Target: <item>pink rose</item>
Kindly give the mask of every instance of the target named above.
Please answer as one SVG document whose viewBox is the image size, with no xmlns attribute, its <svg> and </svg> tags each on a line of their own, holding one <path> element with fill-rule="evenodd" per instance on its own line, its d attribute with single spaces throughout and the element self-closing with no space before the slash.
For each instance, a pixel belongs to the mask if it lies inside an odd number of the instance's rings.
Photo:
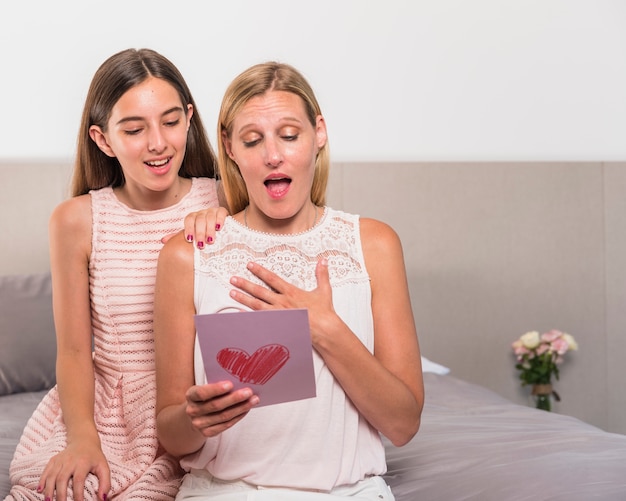
<svg viewBox="0 0 626 501">
<path fill-rule="evenodd" d="M 536 354 L 539 356 L 546 352 L 550 351 L 550 344 L 549 344 L 542 342 L 536 350 Z"/>
<path fill-rule="evenodd" d="M 523 355 L 527 355 L 531 353 L 531 351 L 526 348 L 520 340 L 516 340 L 512 345 L 514 352 L 518 359 L 519 362 L 523 356 Z"/>
<path fill-rule="evenodd" d="M 541 340 L 547 342 L 547 343 L 551 343 L 557 339 L 561 338 L 564 334 L 560 331 L 554 329 L 550 331 L 545 333 L 541 335 Z"/>
<path fill-rule="evenodd" d="M 552 351 L 555 351 L 559 356 L 563 355 L 568 351 L 569 347 L 567 340 L 562 337 L 561 337 L 552 342 Z"/>
</svg>

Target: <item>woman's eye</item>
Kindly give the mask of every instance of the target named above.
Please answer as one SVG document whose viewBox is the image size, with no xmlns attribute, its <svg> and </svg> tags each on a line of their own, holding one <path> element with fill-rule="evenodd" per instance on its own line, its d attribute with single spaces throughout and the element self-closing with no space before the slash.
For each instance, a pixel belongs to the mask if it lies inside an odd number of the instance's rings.
<svg viewBox="0 0 626 501">
<path fill-rule="evenodd" d="M 126 130 L 123 132 L 127 135 L 136 135 L 140 133 L 141 131 L 141 129 L 128 129 L 130 130 Z"/>
<path fill-rule="evenodd" d="M 180 119 L 176 119 L 176 120 L 169 121 L 165 123 L 166 126 L 171 127 L 177 126 L 180 123 Z"/>
<path fill-rule="evenodd" d="M 242 141 L 244 147 L 248 148 L 252 147 L 256 145 L 260 142 L 261 139 L 259 138 L 255 138 L 257 139 L 246 140 Z"/>
<path fill-rule="evenodd" d="M 293 141 L 297 140 L 298 136 L 297 134 L 292 134 L 294 135 L 283 135 L 282 138 L 287 141 Z"/>
</svg>

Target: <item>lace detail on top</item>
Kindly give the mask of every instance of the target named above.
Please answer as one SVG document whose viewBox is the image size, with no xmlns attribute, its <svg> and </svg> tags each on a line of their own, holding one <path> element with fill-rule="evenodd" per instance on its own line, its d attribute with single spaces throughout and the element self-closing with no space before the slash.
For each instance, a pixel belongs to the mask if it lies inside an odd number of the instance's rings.
<svg viewBox="0 0 626 501">
<path fill-rule="evenodd" d="M 292 284 L 304 290 L 313 290 L 317 285 L 315 274 L 316 263 L 322 258 L 328 259 L 330 280 L 334 286 L 350 283 L 357 283 L 369 279 L 364 266 L 361 244 L 358 231 L 359 219 L 358 215 L 349 214 L 326 207 L 317 225 L 305 232 L 289 235 L 267 233 L 253 230 L 244 226 L 229 216 L 215 243 L 201 251 L 196 250 L 196 272 L 211 276 L 226 287 L 233 275 L 241 275 L 257 284 L 266 285 L 246 270 L 246 264 L 251 261 L 261 264 Z"/>
<path fill-rule="evenodd" d="M 312 349 L 317 394 L 315 398 L 252 409 L 245 419 L 216 437 L 209 438 L 198 452 L 182 458 L 181 465 L 186 469 L 206 469 L 216 478 L 227 481 L 240 479 L 253 485 L 278 486 L 299 489 L 328 491 L 338 485 L 352 484 L 371 475 L 380 475 L 386 471 L 384 450 L 379 433 L 359 413 L 319 354 Z M 260 283 L 246 268 L 247 263 L 253 260 L 301 289 L 310 290 L 318 286 L 315 274 L 317 261 L 323 257 L 328 259 L 334 311 L 372 354 L 374 350 L 374 336 L 371 289 L 361 246 L 359 216 L 325 208 L 321 219 L 316 226 L 305 232 L 293 235 L 276 235 L 251 230 L 229 218 L 213 244 L 195 252 L 194 299 L 197 313 L 204 314 L 238 311 L 247 309 L 228 294 L 234 287 L 228 282 L 233 274 Z M 197 342 L 194 352 L 194 373 L 198 385 L 207 381 L 200 347 Z"/>
</svg>

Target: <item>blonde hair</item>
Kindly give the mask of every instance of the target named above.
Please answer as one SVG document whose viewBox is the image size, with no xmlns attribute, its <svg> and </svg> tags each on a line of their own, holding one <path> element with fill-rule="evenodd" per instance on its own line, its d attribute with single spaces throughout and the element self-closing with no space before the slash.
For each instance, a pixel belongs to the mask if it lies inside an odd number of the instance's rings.
<svg viewBox="0 0 626 501">
<path fill-rule="evenodd" d="M 218 168 L 228 205 L 232 213 L 236 213 L 244 209 L 249 203 L 247 188 L 237 165 L 229 156 L 224 145 L 223 134 L 231 138 L 233 122 L 240 111 L 251 98 L 262 95 L 270 91 L 284 91 L 294 93 L 302 99 L 309 122 L 315 127 L 317 117 L 321 115 L 321 109 L 312 89 L 303 75 L 290 65 L 276 62 L 267 62 L 252 66 L 236 77 L 228 87 L 223 98 L 219 115 L 217 135 L 218 139 Z M 314 177 L 311 192 L 311 199 L 314 204 L 320 206 L 325 205 L 326 189 L 328 181 L 330 162 L 328 140 L 325 145 L 321 148 L 316 157 Z"/>
</svg>

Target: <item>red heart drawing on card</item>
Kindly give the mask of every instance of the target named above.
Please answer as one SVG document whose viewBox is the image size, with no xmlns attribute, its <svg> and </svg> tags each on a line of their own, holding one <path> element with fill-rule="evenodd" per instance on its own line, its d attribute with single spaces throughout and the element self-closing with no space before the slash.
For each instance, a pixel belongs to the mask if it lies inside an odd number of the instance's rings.
<svg viewBox="0 0 626 501">
<path fill-rule="evenodd" d="M 289 358 L 289 351 L 285 346 L 278 344 L 269 344 L 259 348 L 250 356 L 246 351 L 236 348 L 224 348 L 218 352 L 216 358 L 220 366 L 232 375 L 236 377 L 243 383 L 247 383 L 263 385 L 277 373 L 285 364 Z"/>
</svg>

